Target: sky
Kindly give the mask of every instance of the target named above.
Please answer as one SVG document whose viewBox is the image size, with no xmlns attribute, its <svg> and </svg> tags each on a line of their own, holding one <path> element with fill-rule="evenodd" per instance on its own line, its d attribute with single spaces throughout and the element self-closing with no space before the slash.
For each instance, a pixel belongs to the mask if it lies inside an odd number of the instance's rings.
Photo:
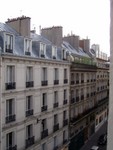
<svg viewBox="0 0 113 150">
<path fill-rule="evenodd" d="M 67 35 L 72 33 L 76 35 L 79 35 L 81 39 L 83 38 L 87 38 L 87 36 L 90 40 L 90 44 L 99 44 L 100 46 L 100 50 L 109 55 L 110 54 L 109 41 L 109 31 L 110 17 L 110 13 L 109 0 L 31 0 L 14 0 L 6 1 L 8 0 L 4 0 L 0 2 L 1 7 L 0 10 L 0 22 L 6 23 L 5 22 L 8 18 L 12 18 L 19 17 L 23 15 L 31 18 L 31 29 L 36 28 L 36 31 L 38 35 L 39 33 L 39 25 L 42 28 L 56 26 L 62 26 L 63 28 L 63 35 Z"/>
</svg>

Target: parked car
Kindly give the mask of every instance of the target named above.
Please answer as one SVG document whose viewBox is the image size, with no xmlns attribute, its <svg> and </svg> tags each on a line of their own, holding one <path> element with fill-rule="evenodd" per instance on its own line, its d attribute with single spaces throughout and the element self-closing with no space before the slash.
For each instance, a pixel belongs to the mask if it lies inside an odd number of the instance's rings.
<svg viewBox="0 0 113 150">
<path fill-rule="evenodd" d="M 99 146 L 92 146 L 90 150 L 99 150 Z"/>
<path fill-rule="evenodd" d="M 101 145 L 105 145 L 107 142 L 107 134 L 103 134 L 99 137 L 98 142 L 98 144 Z"/>
</svg>

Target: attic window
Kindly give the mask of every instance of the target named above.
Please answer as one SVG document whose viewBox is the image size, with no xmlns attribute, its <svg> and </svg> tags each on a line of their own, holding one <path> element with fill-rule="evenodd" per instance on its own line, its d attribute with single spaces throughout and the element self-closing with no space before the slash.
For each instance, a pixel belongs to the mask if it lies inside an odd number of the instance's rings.
<svg viewBox="0 0 113 150">
<path fill-rule="evenodd" d="M 45 57 L 46 45 L 47 44 L 41 43 L 40 44 L 40 57 Z"/>
<path fill-rule="evenodd" d="M 7 34 L 6 33 L 5 44 L 5 52 L 12 53 L 13 53 L 13 35 Z"/>
<path fill-rule="evenodd" d="M 62 51 L 62 56 L 63 60 L 66 60 L 66 50 L 64 48 Z"/>
<path fill-rule="evenodd" d="M 55 59 L 56 59 L 57 55 L 57 47 L 56 46 L 52 46 L 52 58 Z"/>
<path fill-rule="evenodd" d="M 25 39 L 25 55 L 31 55 L 31 47 L 32 41 L 29 39 Z"/>
</svg>

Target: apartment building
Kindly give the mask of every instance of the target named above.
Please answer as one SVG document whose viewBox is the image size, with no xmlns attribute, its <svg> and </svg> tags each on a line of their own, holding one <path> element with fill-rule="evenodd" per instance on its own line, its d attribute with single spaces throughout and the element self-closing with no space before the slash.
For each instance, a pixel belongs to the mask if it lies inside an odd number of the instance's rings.
<svg viewBox="0 0 113 150">
<path fill-rule="evenodd" d="M 22 150 L 26 149 L 31 150 L 58 150 L 56 149 L 68 150 L 69 138 L 68 128 L 69 120 L 69 102 L 70 64 L 68 61 L 62 59 L 67 57 L 65 51 L 62 52 L 62 48 L 58 47 L 48 40 L 42 36 L 35 33 L 35 31 L 30 32 L 30 18 L 23 16 L 18 18 L 10 19 L 4 24 L 0 22 L 0 86 L 0 115 L 0 129 L 1 133 L 0 138 L 1 150 Z"/>
<path fill-rule="evenodd" d="M 103 67 L 99 67 L 100 59 L 96 57 L 97 52 L 95 48 L 94 47 L 90 48 L 90 40 L 88 39 L 80 39 L 80 37 L 72 34 L 64 37 L 62 41 L 62 27 L 53 27 L 51 28 L 42 29 L 42 33 L 44 37 L 45 37 L 58 46 L 62 44 L 62 48 L 66 51 L 68 61 L 71 63 L 70 70 L 70 92 L 69 119 L 70 117 L 69 126 L 69 134 L 70 140 L 69 149 L 71 150 L 75 150 L 73 149 L 79 150 L 94 132 L 96 132 L 99 128 L 104 122 L 107 118 L 108 104 L 108 72 L 109 66 L 107 63 L 107 61 L 102 58 L 101 57 L 101 64 Z M 98 73 L 99 75 L 101 71 L 102 75 L 102 78 L 98 78 Z M 102 89 L 98 91 L 98 87 Z"/>
<path fill-rule="evenodd" d="M 96 76 L 96 96 L 98 107 L 96 114 L 95 128 L 96 132 L 107 119 L 108 117 L 108 112 L 109 96 L 109 63 L 108 59 L 104 53 L 99 50 L 98 53 L 97 57 L 96 58 L 97 67 Z"/>
</svg>

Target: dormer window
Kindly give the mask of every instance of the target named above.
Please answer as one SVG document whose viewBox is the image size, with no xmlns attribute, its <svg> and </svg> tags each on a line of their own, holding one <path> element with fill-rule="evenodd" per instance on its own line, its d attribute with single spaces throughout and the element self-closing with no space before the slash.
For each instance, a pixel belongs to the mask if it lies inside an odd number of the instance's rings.
<svg viewBox="0 0 113 150">
<path fill-rule="evenodd" d="M 64 49 L 62 49 L 62 56 L 63 60 L 66 60 L 66 50 Z"/>
<path fill-rule="evenodd" d="M 42 43 L 40 43 L 40 57 L 45 57 L 46 48 L 46 44 Z"/>
<path fill-rule="evenodd" d="M 13 53 L 13 35 L 7 34 L 6 33 L 5 44 L 5 52 L 12 53 Z"/>
<path fill-rule="evenodd" d="M 57 58 L 57 47 L 56 46 L 52 46 L 52 58 L 55 59 Z"/>
<path fill-rule="evenodd" d="M 25 55 L 31 55 L 31 53 L 32 41 L 29 39 L 25 39 L 25 47 L 24 45 L 25 49 Z"/>
</svg>

